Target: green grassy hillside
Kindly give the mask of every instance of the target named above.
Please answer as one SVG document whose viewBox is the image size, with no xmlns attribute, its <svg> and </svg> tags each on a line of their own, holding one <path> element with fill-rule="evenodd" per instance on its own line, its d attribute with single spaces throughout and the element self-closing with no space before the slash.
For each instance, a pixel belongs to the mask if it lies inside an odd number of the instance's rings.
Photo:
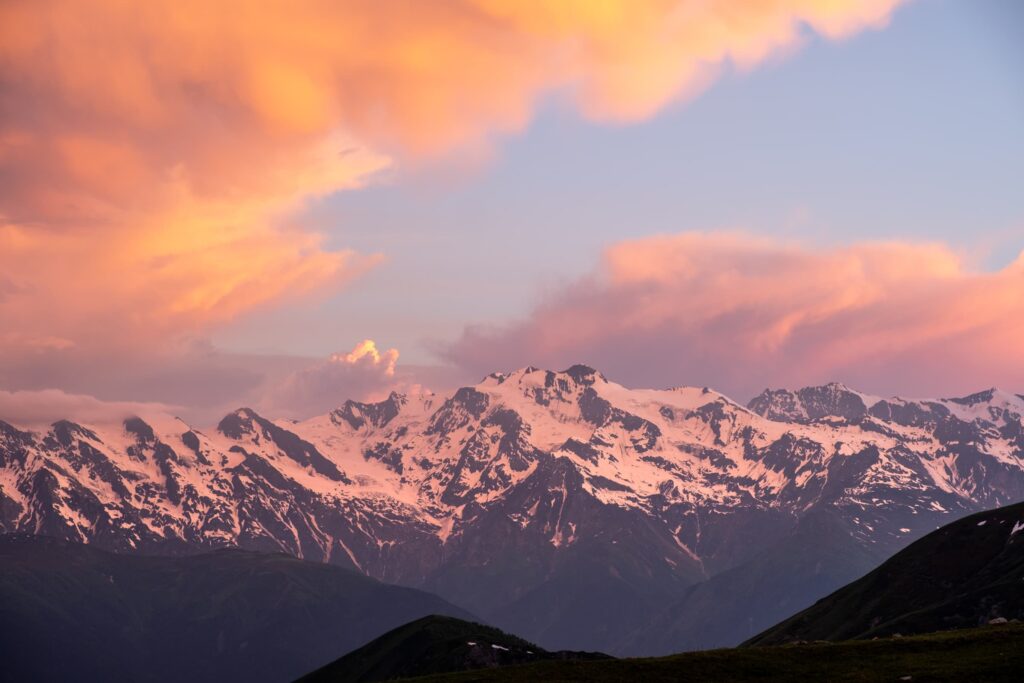
<svg viewBox="0 0 1024 683">
<path fill-rule="evenodd" d="M 909 637 L 874 640 L 713 650 L 656 658 L 579 662 L 549 662 L 498 669 L 440 675 L 411 679 L 421 683 L 452 683 L 526 681 L 604 683 L 660 682 L 799 683 L 826 681 L 833 683 L 996 683 L 1020 681 L 1024 670 L 1024 625 L 1011 624 Z"/>
</svg>

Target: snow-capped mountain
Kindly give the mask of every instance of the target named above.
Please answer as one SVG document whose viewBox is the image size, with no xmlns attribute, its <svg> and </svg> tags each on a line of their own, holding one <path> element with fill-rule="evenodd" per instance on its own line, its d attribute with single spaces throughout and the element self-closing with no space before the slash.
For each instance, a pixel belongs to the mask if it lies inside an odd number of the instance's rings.
<svg viewBox="0 0 1024 683">
<path fill-rule="evenodd" d="M 245 408 L 225 416 L 215 429 L 199 430 L 166 415 L 148 415 L 113 424 L 56 423 L 37 433 L 0 422 L 0 529 L 53 535 L 125 551 L 167 552 L 235 544 L 351 566 L 377 578 L 426 588 L 546 646 L 639 653 L 654 647 L 637 637 L 654 612 L 684 600 L 690 613 L 661 618 L 697 624 L 704 609 L 727 613 L 720 598 L 692 606 L 702 590 L 744 600 L 734 576 L 767 576 L 810 572 L 816 580 L 776 587 L 782 601 L 706 642 L 681 639 L 657 647 L 730 644 L 806 605 L 913 540 L 955 516 L 1024 499 L 1024 396 L 990 390 L 962 398 L 921 401 L 873 398 L 837 384 L 791 391 L 766 391 L 745 407 L 709 389 L 633 390 L 614 384 L 589 367 L 575 366 L 561 373 L 529 368 L 492 376 L 447 396 L 394 394 L 380 403 L 347 402 L 332 413 L 303 422 L 274 421 Z M 828 570 L 839 546 L 860 558 Z M 779 554 L 800 538 L 801 552 Z"/>
</svg>

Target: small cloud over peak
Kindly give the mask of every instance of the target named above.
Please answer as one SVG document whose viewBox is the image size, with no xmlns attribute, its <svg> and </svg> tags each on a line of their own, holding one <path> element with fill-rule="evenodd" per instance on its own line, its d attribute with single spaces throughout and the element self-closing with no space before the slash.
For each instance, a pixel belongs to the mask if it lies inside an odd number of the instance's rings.
<svg viewBox="0 0 1024 683">
<path fill-rule="evenodd" d="M 365 339 L 353 347 L 351 351 L 334 353 L 325 360 L 296 371 L 269 388 L 264 403 L 273 414 L 296 418 L 303 418 L 325 413 L 341 405 L 348 399 L 370 399 L 382 397 L 394 390 L 401 390 L 405 385 L 396 376 L 396 366 L 399 355 L 398 349 L 391 348 L 381 351 L 373 339 Z"/>
<path fill-rule="evenodd" d="M 349 353 L 335 353 L 330 356 L 329 361 L 336 364 L 356 365 L 361 364 L 383 369 L 383 374 L 388 377 L 393 377 L 395 373 L 395 366 L 400 355 L 397 349 L 391 348 L 383 352 L 379 351 L 375 342 L 369 338 L 358 343 Z"/>
</svg>

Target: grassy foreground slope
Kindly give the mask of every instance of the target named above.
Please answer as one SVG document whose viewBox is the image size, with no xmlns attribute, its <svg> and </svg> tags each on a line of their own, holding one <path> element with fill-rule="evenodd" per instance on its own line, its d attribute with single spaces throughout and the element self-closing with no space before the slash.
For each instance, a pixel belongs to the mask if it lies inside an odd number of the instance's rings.
<svg viewBox="0 0 1024 683">
<path fill-rule="evenodd" d="M 433 676 L 411 679 L 422 683 L 532 681 L 575 682 L 699 682 L 712 681 L 772 683 L 823 681 L 838 683 L 874 683 L 908 681 L 912 683 L 997 683 L 1022 680 L 1024 669 L 1024 625 L 1009 624 L 907 637 L 873 640 L 713 650 L 656 658 L 576 662 L 557 661 L 487 670 Z"/>
</svg>

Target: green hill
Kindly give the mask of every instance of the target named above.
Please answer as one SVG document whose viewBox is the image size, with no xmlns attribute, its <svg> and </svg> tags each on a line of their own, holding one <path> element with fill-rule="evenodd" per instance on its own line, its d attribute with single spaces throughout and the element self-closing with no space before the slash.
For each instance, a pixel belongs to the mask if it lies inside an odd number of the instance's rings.
<svg viewBox="0 0 1024 683">
<path fill-rule="evenodd" d="M 395 629 L 302 679 L 303 683 L 362 683 L 438 673 L 500 667 L 546 660 L 601 659 L 608 656 L 595 653 L 548 652 L 529 642 L 491 627 L 454 618 L 434 615 L 420 619 Z"/>
</svg>

